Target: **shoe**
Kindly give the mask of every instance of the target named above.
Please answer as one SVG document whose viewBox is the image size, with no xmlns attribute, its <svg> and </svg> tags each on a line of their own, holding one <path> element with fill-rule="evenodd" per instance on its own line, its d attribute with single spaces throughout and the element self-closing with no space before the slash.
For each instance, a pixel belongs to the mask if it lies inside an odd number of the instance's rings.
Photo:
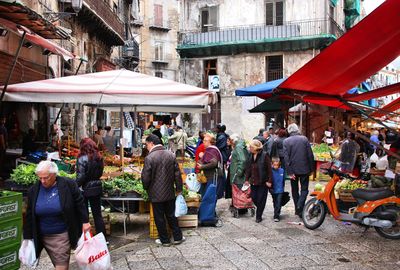
<svg viewBox="0 0 400 270">
<path fill-rule="evenodd" d="M 184 242 L 185 242 L 186 239 L 183 235 L 181 240 L 175 240 L 173 241 L 173 245 L 178 245 Z"/>
<path fill-rule="evenodd" d="M 160 239 L 156 239 L 155 242 L 156 244 L 162 246 L 167 247 L 171 246 L 171 243 L 162 243 Z"/>
<path fill-rule="evenodd" d="M 279 222 L 281 220 L 278 218 L 274 218 L 274 222 Z"/>
<path fill-rule="evenodd" d="M 257 219 L 259 218 L 257 218 L 255 222 L 258 223 L 262 222 L 262 218 Z"/>
<path fill-rule="evenodd" d="M 223 223 L 221 219 L 218 219 L 215 225 L 215 227 L 222 227 L 223 225 Z"/>
</svg>

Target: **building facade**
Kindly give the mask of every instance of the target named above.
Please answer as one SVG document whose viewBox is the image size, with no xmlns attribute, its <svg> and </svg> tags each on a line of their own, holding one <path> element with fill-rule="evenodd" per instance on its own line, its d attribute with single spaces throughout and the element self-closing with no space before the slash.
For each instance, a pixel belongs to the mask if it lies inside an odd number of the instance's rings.
<svg viewBox="0 0 400 270">
<path fill-rule="evenodd" d="M 274 0 L 258 1 L 238 0 L 233 4 L 229 1 L 209 0 L 207 1 L 181 1 L 181 30 L 177 49 L 181 57 L 180 66 L 180 76 L 185 83 L 201 87 L 208 87 L 210 75 L 219 75 L 220 80 L 219 101 L 210 108 L 210 113 L 202 117 L 202 125 L 206 128 L 211 128 L 220 122 L 224 123 L 229 131 L 241 134 L 248 139 L 255 136 L 260 128 L 264 128 L 267 124 L 264 114 L 251 114 L 247 111 L 261 102 L 255 98 L 242 98 L 234 96 L 236 89 L 290 76 L 297 70 L 343 34 L 345 24 L 344 1 L 314 0 L 306 1 L 284 0 Z"/>
</svg>

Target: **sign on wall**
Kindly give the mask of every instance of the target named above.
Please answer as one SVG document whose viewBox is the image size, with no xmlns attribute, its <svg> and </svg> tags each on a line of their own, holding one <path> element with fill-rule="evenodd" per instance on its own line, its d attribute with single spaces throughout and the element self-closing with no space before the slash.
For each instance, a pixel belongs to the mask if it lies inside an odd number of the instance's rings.
<svg viewBox="0 0 400 270">
<path fill-rule="evenodd" d="M 208 89 L 211 91 L 219 92 L 220 90 L 220 80 L 219 75 L 212 75 L 208 77 Z"/>
</svg>

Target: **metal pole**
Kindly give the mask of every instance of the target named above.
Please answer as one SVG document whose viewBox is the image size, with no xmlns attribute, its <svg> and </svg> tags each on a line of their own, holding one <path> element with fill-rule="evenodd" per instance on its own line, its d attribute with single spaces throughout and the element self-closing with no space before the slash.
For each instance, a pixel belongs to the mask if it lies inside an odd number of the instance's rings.
<svg viewBox="0 0 400 270">
<path fill-rule="evenodd" d="M 25 31 L 24 31 L 22 36 L 14 58 L 14 60 L 9 72 L 3 88 L 2 93 L 0 97 L 0 112 L 2 111 L 3 103 L 3 99 L 8 86 L 10 80 L 19 56 L 20 52 L 21 49 L 25 39 L 26 33 Z"/>
<path fill-rule="evenodd" d="M 124 165 L 124 160 L 123 162 L 124 156 L 124 148 L 122 142 L 123 136 L 124 124 L 123 107 L 122 105 L 120 108 L 120 151 L 121 165 L 121 169 Z"/>
</svg>

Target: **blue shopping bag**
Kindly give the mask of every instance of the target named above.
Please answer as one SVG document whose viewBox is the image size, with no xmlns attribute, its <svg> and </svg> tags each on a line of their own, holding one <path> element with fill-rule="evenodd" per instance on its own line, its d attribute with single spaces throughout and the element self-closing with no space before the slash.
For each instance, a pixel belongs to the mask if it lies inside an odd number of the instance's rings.
<svg viewBox="0 0 400 270">
<path fill-rule="evenodd" d="M 206 191 L 202 199 L 200 206 L 198 216 L 199 214 L 199 219 L 200 223 L 215 224 L 217 221 L 215 210 L 216 206 L 217 198 L 217 186 L 215 182 L 215 181 L 211 182 L 208 182 L 207 185 Z"/>
</svg>

